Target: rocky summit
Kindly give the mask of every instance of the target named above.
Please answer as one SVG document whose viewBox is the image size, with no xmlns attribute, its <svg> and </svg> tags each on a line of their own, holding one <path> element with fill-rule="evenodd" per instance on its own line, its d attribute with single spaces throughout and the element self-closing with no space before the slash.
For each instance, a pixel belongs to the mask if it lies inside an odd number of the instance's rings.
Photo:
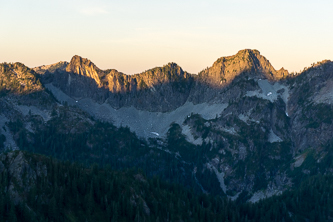
<svg viewBox="0 0 333 222">
<path fill-rule="evenodd" d="M 170 63 L 161 67 L 156 67 L 136 75 L 127 75 L 114 69 L 102 70 L 89 60 L 75 55 L 70 62 L 61 62 L 31 69 L 19 63 L 11 64 L 4 63 L 0 65 L 0 146 L 2 150 L 18 149 L 52 156 L 62 160 L 69 160 L 88 164 L 97 162 L 102 166 L 110 163 L 114 169 L 142 168 L 148 176 L 154 176 L 192 188 L 197 192 L 214 194 L 227 197 L 232 200 L 253 202 L 294 189 L 304 180 L 318 174 L 331 175 L 333 171 L 331 160 L 333 156 L 333 116 L 332 112 L 333 96 L 333 62 L 327 60 L 313 64 L 299 73 L 289 73 L 283 68 L 276 70 L 258 50 L 245 49 L 232 56 L 219 58 L 209 67 L 196 74 L 188 73 L 175 63 Z"/>
</svg>

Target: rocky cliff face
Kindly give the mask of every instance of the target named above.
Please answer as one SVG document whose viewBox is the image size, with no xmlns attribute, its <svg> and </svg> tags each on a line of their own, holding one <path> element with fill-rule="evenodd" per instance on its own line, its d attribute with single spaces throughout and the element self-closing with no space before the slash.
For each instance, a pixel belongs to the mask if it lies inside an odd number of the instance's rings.
<svg viewBox="0 0 333 222">
<path fill-rule="evenodd" d="M 329 61 L 323 61 L 317 63 L 306 69 L 300 74 L 293 78 L 288 79 L 286 82 L 291 88 L 290 100 L 287 104 L 288 110 L 288 114 L 290 115 L 292 123 L 292 133 L 295 143 L 295 152 L 301 152 L 310 147 L 320 147 L 330 141 L 333 135 L 332 115 L 333 93 L 332 87 L 333 71 L 333 62 Z"/>
<path fill-rule="evenodd" d="M 96 84 L 99 88 L 101 86 L 101 82 L 99 77 L 98 72 L 100 73 L 102 71 L 96 67 L 94 63 L 93 64 L 90 60 L 83 58 L 82 58 L 76 55 L 76 56 L 73 57 L 70 62 L 67 66 L 65 71 L 71 73 L 86 77 L 93 79 L 96 83 Z"/>
</svg>

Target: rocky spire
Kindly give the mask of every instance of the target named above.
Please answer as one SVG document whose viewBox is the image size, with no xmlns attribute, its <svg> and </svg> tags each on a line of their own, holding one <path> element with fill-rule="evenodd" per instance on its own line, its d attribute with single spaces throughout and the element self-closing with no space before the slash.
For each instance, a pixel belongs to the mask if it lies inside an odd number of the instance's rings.
<svg viewBox="0 0 333 222">
<path fill-rule="evenodd" d="M 94 79 L 98 86 L 102 85 L 98 74 L 100 71 L 100 69 L 93 63 L 89 60 L 85 58 L 83 58 L 77 55 L 74 55 L 69 63 L 66 68 L 66 72 L 74 73 L 80 75 L 88 77 Z"/>
</svg>

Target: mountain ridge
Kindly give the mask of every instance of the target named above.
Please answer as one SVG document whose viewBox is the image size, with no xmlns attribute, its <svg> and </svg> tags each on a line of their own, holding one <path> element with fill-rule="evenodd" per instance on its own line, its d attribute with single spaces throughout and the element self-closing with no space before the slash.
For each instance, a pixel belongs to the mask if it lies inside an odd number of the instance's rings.
<svg viewBox="0 0 333 222">
<path fill-rule="evenodd" d="M 102 70 L 98 68 L 95 64 L 88 59 L 75 55 L 67 66 L 66 68 L 66 72 L 72 73 L 87 77 L 95 80 L 95 81 L 99 88 L 104 87 L 110 90 L 109 91 L 114 93 L 121 92 L 121 93 L 143 89 L 147 87 L 151 88 L 155 85 L 168 82 L 173 80 L 173 78 L 177 79 L 182 77 L 187 78 L 189 73 L 183 71 L 182 68 L 175 63 L 169 63 L 161 67 L 156 67 L 148 70 L 144 72 L 138 74 L 128 75 L 113 69 Z"/>
<path fill-rule="evenodd" d="M 266 78 L 270 80 L 278 80 L 289 75 L 288 71 L 283 68 L 276 70 L 273 67 L 265 57 L 260 55 L 258 50 L 245 49 L 232 56 L 222 57 L 215 61 L 212 66 L 198 73 L 198 75 L 188 73 L 175 63 L 169 63 L 161 67 L 156 67 L 140 73 L 131 75 L 125 74 L 114 69 L 101 70 L 90 60 L 77 55 L 73 56 L 71 60 L 66 66 L 65 71 L 69 73 L 73 73 L 93 79 L 100 88 L 102 87 L 107 88 L 112 92 L 119 92 L 123 93 L 133 90 L 141 89 L 145 86 L 152 88 L 154 85 L 172 80 L 168 74 L 169 70 L 173 74 L 180 77 L 184 74 L 183 78 L 194 78 L 212 87 L 216 87 L 220 88 L 231 82 L 234 78 L 244 72 L 252 72 L 257 73 L 259 78 Z M 164 74 L 158 73 L 158 70 Z M 34 69 L 37 70 L 38 66 Z"/>
<path fill-rule="evenodd" d="M 0 97 L 1 133 L 6 139 L 1 147 L 8 147 L 12 144 L 21 149 L 28 149 L 50 155 L 78 160 L 89 161 L 99 160 L 104 163 L 110 161 L 116 166 L 142 167 L 166 178 L 175 178 L 169 171 L 171 162 L 179 183 L 190 184 L 203 192 L 222 194 L 234 199 L 243 192 L 248 193 L 249 200 L 255 202 L 260 199 L 282 192 L 297 184 L 297 180 L 317 172 L 326 173 L 333 172 L 330 163 L 332 145 L 333 127 L 332 105 L 333 63 L 329 61 L 318 63 L 296 75 L 292 74 L 284 75 L 272 68 L 268 61 L 257 52 L 249 50 L 241 50 L 237 55 L 219 58 L 213 65 L 200 75 L 187 74 L 176 63 L 170 63 L 165 66 L 153 68 L 141 74 L 129 76 L 114 70 L 98 70 L 91 61 L 76 57 L 72 60 L 72 64 L 58 63 L 50 67 L 50 71 L 40 69 L 38 75 L 29 69 L 37 79 L 41 81 L 44 93 L 17 94 L 9 92 Z M 20 79 L 11 71 L 0 74 L 5 79 Z M 148 160 L 153 161 L 151 166 L 144 165 Z M 100 85 L 92 77 L 99 78 Z M 220 77 L 227 78 L 223 82 Z"/>
<path fill-rule="evenodd" d="M 271 81 L 276 81 L 290 75 L 287 71 L 283 69 L 276 71 L 265 57 L 261 56 L 258 50 L 245 49 L 239 51 L 236 55 L 227 57 L 222 57 L 215 61 L 211 67 L 201 72 L 197 75 L 188 73 L 175 63 L 169 63 L 161 67 L 156 67 L 138 74 L 130 75 L 124 74 L 114 69 L 100 70 L 91 60 L 75 55 L 66 67 L 54 72 L 50 73 L 45 72 L 44 78 L 50 78 L 53 85 L 59 88 L 70 96 L 77 100 L 88 97 L 100 103 L 108 102 L 113 108 L 118 109 L 122 107 L 126 107 L 133 106 L 141 110 L 160 111 L 164 112 L 173 110 L 181 106 L 187 102 L 191 102 L 197 104 L 207 101 L 216 102 L 217 95 L 227 87 L 237 77 L 247 75 L 247 79 L 258 79 L 262 78 Z M 138 97 L 134 101 L 133 97 Z"/>
</svg>

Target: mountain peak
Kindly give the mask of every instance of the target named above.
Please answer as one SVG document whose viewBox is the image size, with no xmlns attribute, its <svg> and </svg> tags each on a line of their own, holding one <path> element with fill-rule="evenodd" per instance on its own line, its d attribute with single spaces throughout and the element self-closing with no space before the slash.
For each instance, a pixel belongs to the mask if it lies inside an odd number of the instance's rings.
<svg viewBox="0 0 333 222">
<path fill-rule="evenodd" d="M 176 68 L 181 67 L 179 65 L 174 62 L 171 62 L 166 65 L 164 66 L 167 66 L 171 68 Z"/>
<path fill-rule="evenodd" d="M 74 56 L 73 56 L 71 60 L 66 69 L 67 72 L 73 72 L 77 74 L 79 74 L 77 68 L 81 68 L 90 67 L 96 69 L 96 68 L 98 69 L 95 65 L 95 64 L 90 61 L 90 60 L 86 58 L 82 58 L 81 56 L 76 55 Z"/>
<path fill-rule="evenodd" d="M 242 49 L 244 50 L 239 50 L 237 54 L 236 55 L 246 54 L 255 55 L 260 55 L 260 52 L 256 49 Z"/>
<path fill-rule="evenodd" d="M 99 86 L 100 84 L 100 79 L 98 75 L 98 72 L 102 71 L 92 62 L 88 59 L 87 58 L 83 58 L 77 55 L 76 55 L 74 56 L 73 56 L 70 62 L 67 66 L 66 68 L 66 72 L 74 73 L 80 75 L 88 77 L 94 79 Z"/>
<path fill-rule="evenodd" d="M 89 63 L 92 61 L 88 60 L 90 59 L 84 58 L 78 55 L 74 55 L 71 60 L 71 63 L 76 62 L 78 62 L 83 63 L 81 62 L 85 63 Z"/>
<path fill-rule="evenodd" d="M 288 74 L 288 71 L 283 69 L 276 71 L 269 61 L 264 56 L 260 55 L 260 51 L 253 49 L 246 49 L 238 51 L 238 53 L 232 56 L 222 57 L 215 61 L 212 67 L 206 69 L 200 72 L 199 74 L 202 78 L 206 82 L 211 85 L 215 86 L 224 85 L 229 83 L 237 76 L 241 74 L 246 72 L 256 76 L 259 78 L 266 78 L 272 80 L 277 80 Z"/>
</svg>

